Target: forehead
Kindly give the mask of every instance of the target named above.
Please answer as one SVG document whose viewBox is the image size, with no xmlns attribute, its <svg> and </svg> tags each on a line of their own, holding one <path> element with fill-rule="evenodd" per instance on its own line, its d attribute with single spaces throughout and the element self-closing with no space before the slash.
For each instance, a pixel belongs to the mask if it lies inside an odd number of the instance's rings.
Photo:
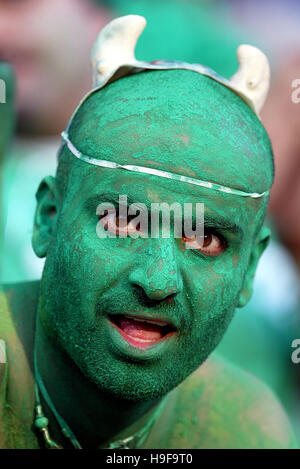
<svg viewBox="0 0 300 469">
<path fill-rule="evenodd" d="M 251 192 L 263 192 L 271 186 L 270 153 L 269 141 L 262 126 L 255 115 L 241 99 L 228 89 L 208 78 L 194 72 L 177 70 L 158 72 L 151 72 L 123 78 L 91 96 L 79 110 L 70 128 L 71 139 L 82 153 L 123 164 L 135 164 L 173 172 Z"/>
<path fill-rule="evenodd" d="M 226 228 L 232 227 L 233 231 L 250 236 L 255 232 L 258 222 L 264 215 L 266 204 L 266 199 L 254 199 L 227 194 L 180 182 L 155 176 L 129 172 L 115 169 L 95 167 L 77 160 L 74 164 L 70 175 L 67 196 L 65 202 L 69 212 L 74 213 L 76 218 L 81 214 L 95 215 L 97 207 L 100 203 L 107 202 L 117 204 L 119 200 L 119 195 L 126 195 L 128 205 L 135 203 L 144 203 L 151 211 L 151 203 L 163 203 L 171 204 L 175 202 L 181 204 L 184 214 L 184 203 L 193 204 L 193 212 L 195 213 L 196 203 L 204 204 L 205 222 L 220 224 Z"/>
</svg>

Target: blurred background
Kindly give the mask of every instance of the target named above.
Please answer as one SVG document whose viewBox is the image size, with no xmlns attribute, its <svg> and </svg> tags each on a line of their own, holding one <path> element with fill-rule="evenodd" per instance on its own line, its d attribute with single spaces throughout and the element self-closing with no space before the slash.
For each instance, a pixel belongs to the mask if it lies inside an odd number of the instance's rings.
<svg viewBox="0 0 300 469">
<path fill-rule="evenodd" d="M 44 262 L 35 257 L 31 247 L 31 239 L 37 187 L 43 176 L 55 173 L 56 153 L 60 143 L 60 135 L 79 100 L 91 87 L 89 56 L 91 47 L 98 33 L 112 18 L 131 13 L 144 15 L 149 23 L 137 46 L 136 57 L 142 60 L 175 59 L 206 64 L 228 79 L 237 69 L 236 48 L 241 43 L 249 43 L 260 47 L 269 57 L 272 70 L 271 91 L 262 114 L 262 120 L 273 143 L 275 159 L 275 182 L 272 189 L 267 223 L 272 228 L 273 240 L 262 258 L 257 272 L 253 298 L 247 307 L 238 311 L 218 350 L 221 354 L 264 380 L 279 397 L 288 412 L 300 439 L 300 364 L 291 363 L 292 341 L 300 336 L 300 302 L 299 298 L 300 252 L 300 16 L 300 1 L 294 0 L 63 0 L 0 0 L 0 79 L 6 83 L 6 104 L 0 103 L 0 283 L 11 283 L 40 278 Z"/>
</svg>

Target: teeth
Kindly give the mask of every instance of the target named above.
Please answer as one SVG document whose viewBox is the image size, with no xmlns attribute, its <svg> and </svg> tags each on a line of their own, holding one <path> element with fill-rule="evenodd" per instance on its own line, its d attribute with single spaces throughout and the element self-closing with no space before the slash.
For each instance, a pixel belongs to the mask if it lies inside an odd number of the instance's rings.
<svg viewBox="0 0 300 469">
<path fill-rule="evenodd" d="M 144 322 L 157 325 L 162 327 L 167 326 L 168 326 L 168 323 L 163 321 L 148 320 L 134 317 L 127 315 L 125 315 L 125 317 L 131 320 L 133 320 L 139 322 Z"/>
</svg>

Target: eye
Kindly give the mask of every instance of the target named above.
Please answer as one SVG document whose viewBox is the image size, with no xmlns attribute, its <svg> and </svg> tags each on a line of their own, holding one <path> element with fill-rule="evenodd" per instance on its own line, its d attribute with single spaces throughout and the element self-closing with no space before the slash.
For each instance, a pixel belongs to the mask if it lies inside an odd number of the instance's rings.
<svg viewBox="0 0 300 469">
<path fill-rule="evenodd" d="M 124 235 L 126 236 L 132 233 L 141 233 L 140 229 L 140 225 L 133 222 L 135 216 L 126 215 L 128 216 L 123 216 L 119 214 L 118 210 L 111 212 L 106 212 L 103 216 L 99 217 L 99 220 L 102 224 L 106 230 L 117 235 Z"/>
<path fill-rule="evenodd" d="M 197 241 L 196 237 L 190 238 L 182 238 L 182 241 L 185 245 L 186 249 L 192 249 L 197 251 L 207 256 L 215 257 L 219 255 L 224 252 L 227 247 L 225 241 L 221 236 L 207 230 L 204 235 L 204 239 L 198 240 Z"/>
</svg>

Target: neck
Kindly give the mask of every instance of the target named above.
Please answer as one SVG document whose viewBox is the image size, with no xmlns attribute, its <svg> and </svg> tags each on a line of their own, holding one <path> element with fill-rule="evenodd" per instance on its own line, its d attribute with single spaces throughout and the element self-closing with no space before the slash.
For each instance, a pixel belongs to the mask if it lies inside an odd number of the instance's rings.
<svg viewBox="0 0 300 469">
<path fill-rule="evenodd" d="M 109 442 L 129 437 L 142 429 L 151 418 L 159 405 L 159 401 L 141 402 L 134 402 L 122 400 L 107 394 L 97 388 L 93 383 L 88 380 L 66 354 L 50 341 L 46 334 L 40 321 L 38 319 L 36 330 L 36 353 L 38 370 L 54 406 L 59 415 L 63 418 L 73 432 L 83 448 L 95 448 L 104 445 Z M 52 438 L 64 447 L 65 440 L 61 433 L 60 428 L 50 410 L 43 401 L 44 410 L 49 420 L 49 431 Z"/>
</svg>

